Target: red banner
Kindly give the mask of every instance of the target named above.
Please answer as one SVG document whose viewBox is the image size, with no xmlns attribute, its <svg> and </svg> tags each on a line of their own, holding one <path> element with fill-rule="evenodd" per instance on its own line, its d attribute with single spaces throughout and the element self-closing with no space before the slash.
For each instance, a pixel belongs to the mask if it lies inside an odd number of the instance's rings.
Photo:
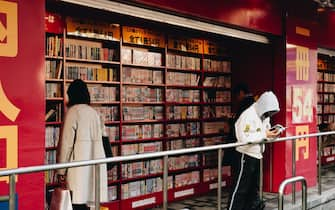
<svg viewBox="0 0 335 210">
<path fill-rule="evenodd" d="M 44 164 L 44 108 L 44 21 L 44 0 L 37 0 L 33 3 L 26 1 L 6 1 L 0 1 L 0 61 L 1 65 L 0 76 L 0 150 L 1 155 L 0 170 L 4 169 Z M 43 173 L 32 173 L 34 174 L 17 175 L 16 180 L 16 187 L 19 209 L 35 209 L 40 210 L 44 209 L 44 177 Z M 8 177 L 0 177 L 0 195 L 8 195 L 9 191 Z"/>
</svg>

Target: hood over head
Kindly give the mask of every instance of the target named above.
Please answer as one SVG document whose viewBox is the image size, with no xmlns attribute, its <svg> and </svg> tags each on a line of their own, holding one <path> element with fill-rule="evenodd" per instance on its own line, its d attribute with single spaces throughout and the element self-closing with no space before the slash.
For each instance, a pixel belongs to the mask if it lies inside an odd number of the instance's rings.
<svg viewBox="0 0 335 210">
<path fill-rule="evenodd" d="M 257 115 L 261 118 L 264 114 L 268 112 L 272 112 L 272 114 L 279 112 L 280 108 L 279 107 L 279 103 L 277 98 L 273 92 L 271 91 L 267 91 L 263 93 L 255 103 L 255 107 Z"/>
</svg>

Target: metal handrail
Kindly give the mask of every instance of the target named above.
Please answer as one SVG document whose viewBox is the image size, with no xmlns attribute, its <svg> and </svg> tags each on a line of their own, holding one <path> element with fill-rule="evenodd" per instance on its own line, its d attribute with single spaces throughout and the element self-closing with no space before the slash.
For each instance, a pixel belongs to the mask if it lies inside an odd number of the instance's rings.
<svg viewBox="0 0 335 210">
<path fill-rule="evenodd" d="M 284 190 L 287 184 L 291 183 L 295 184 L 294 183 L 298 182 L 298 181 L 302 183 L 302 210 L 306 210 L 307 208 L 307 184 L 305 178 L 301 176 L 297 176 L 295 177 L 289 178 L 285 180 L 280 184 L 278 192 L 278 210 L 283 210 L 284 203 L 283 202 L 284 195 Z"/>
<path fill-rule="evenodd" d="M 67 168 L 84 166 L 91 165 L 109 163 L 114 162 L 129 161 L 141 159 L 157 158 L 158 157 L 179 155 L 183 154 L 201 152 L 213 150 L 224 149 L 252 144 L 268 143 L 272 143 L 303 138 L 316 137 L 318 136 L 331 135 L 335 134 L 335 131 L 328 132 L 323 132 L 308 134 L 286 137 L 277 138 L 272 140 L 262 140 L 253 142 L 239 143 L 232 143 L 216 145 L 206 146 L 191 148 L 174 150 L 157 152 L 124 156 L 119 156 L 101 159 L 90 160 L 69 162 L 70 163 L 60 163 L 49 165 L 43 165 L 23 167 L 12 169 L 0 170 L 0 176 L 8 176 L 12 174 L 18 174 L 36 172 L 51 170 Z"/>
<path fill-rule="evenodd" d="M 262 140 L 253 142 L 239 143 L 232 143 L 216 145 L 199 147 L 183 149 L 150 153 L 125 156 L 120 156 L 108 158 L 91 160 L 68 162 L 70 163 L 61 163 L 49 165 L 45 165 L 31 166 L 12 169 L 0 170 L 0 176 L 10 176 L 10 193 L 9 197 L 10 205 L 10 210 L 15 210 L 15 204 L 14 200 L 15 196 L 15 176 L 19 174 L 36 172 L 68 168 L 84 166 L 91 165 L 96 165 L 108 163 L 128 161 L 153 158 L 164 157 L 163 164 L 164 168 L 163 183 L 163 209 L 167 209 L 167 175 L 168 171 L 167 168 L 167 164 L 168 156 L 171 156 L 184 154 L 200 152 L 216 150 L 220 151 L 220 150 L 224 149 L 252 144 L 257 144 L 272 143 L 291 140 L 296 140 L 296 139 L 313 137 L 329 135 L 335 134 L 335 131 L 331 131 L 327 132 L 323 132 L 308 134 L 286 137 L 271 139 Z M 220 181 L 222 181 L 218 176 L 218 194 L 221 195 L 221 185 Z M 220 176 L 221 167 L 222 166 L 218 166 L 219 174 Z M 222 209 L 220 203 L 218 203 L 218 209 Z M 98 207 L 99 203 L 98 200 L 95 202 Z M 218 201 L 222 200 L 218 197 Z M 96 182 L 97 183 L 100 180 L 96 180 Z M 100 176 L 96 176 L 97 179 Z M 94 167 L 97 169 L 98 167 Z M 96 187 L 100 185 L 96 185 Z"/>
</svg>

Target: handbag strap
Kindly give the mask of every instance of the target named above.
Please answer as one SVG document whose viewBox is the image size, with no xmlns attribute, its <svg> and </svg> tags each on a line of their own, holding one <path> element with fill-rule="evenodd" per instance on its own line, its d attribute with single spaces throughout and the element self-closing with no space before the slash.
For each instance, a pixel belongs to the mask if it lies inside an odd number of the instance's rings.
<svg viewBox="0 0 335 210">
<path fill-rule="evenodd" d="M 74 158 L 74 148 L 76 140 L 77 134 L 77 129 L 75 129 L 75 133 L 73 142 L 72 149 L 69 156 L 68 162 L 70 162 L 72 155 Z M 68 169 L 67 167 L 65 171 L 65 177 L 67 175 Z"/>
</svg>

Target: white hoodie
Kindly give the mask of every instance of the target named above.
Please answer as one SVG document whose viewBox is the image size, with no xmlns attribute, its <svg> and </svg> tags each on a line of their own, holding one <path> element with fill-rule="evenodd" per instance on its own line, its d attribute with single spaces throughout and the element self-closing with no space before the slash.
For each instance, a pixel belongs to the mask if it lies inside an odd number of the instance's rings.
<svg viewBox="0 0 335 210">
<path fill-rule="evenodd" d="M 279 110 L 279 104 L 276 96 L 271 91 L 267 91 L 262 94 L 258 100 L 242 113 L 237 121 L 236 120 L 235 126 L 236 138 L 239 143 L 252 142 L 258 141 L 266 138 L 266 132 L 270 127 L 270 117 L 266 117 L 262 122 L 261 117 L 264 113 L 271 111 L 278 112 Z M 260 159 L 262 158 L 262 154 L 261 147 L 258 143 L 253 145 L 248 145 L 237 147 L 236 150 L 240 152 L 255 158 Z"/>
</svg>

